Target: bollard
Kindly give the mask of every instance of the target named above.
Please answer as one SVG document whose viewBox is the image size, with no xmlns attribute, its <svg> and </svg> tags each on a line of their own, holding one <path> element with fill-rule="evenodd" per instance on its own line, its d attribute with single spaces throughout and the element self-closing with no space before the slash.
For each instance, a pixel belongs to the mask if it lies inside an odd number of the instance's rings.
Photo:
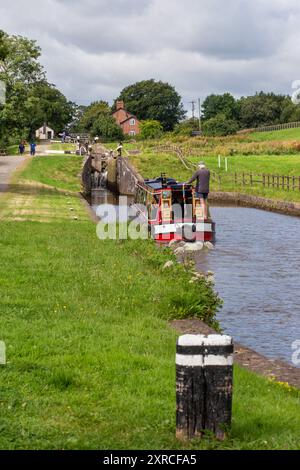
<svg viewBox="0 0 300 470">
<path fill-rule="evenodd" d="M 201 438 L 206 431 L 212 432 L 219 440 L 224 440 L 226 436 L 226 431 L 230 428 L 232 412 L 233 353 L 233 342 L 231 337 L 223 335 L 184 335 L 179 338 L 177 343 L 176 366 L 176 397 L 177 401 L 176 438 L 183 440 L 197 438 Z"/>
</svg>

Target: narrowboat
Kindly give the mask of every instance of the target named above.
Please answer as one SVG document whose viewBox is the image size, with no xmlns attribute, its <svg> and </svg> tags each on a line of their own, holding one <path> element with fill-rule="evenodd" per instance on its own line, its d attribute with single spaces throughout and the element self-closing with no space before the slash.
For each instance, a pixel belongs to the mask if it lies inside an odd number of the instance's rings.
<svg viewBox="0 0 300 470">
<path fill-rule="evenodd" d="M 168 243 L 173 240 L 186 241 L 186 242 L 207 241 L 213 242 L 215 238 L 215 225 L 210 216 L 209 208 L 207 208 L 208 217 L 204 220 L 204 209 L 201 205 L 201 201 L 192 185 L 181 183 L 172 178 L 168 178 L 163 174 L 155 179 L 148 179 L 137 185 L 134 205 L 138 207 L 138 212 L 141 217 L 148 225 L 148 229 L 151 234 L 153 239 L 160 243 Z"/>
</svg>

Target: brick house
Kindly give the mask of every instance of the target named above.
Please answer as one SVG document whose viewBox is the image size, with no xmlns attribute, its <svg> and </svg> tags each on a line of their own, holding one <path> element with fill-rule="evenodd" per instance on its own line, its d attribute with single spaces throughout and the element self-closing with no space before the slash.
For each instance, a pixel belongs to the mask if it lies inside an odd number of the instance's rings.
<svg viewBox="0 0 300 470">
<path fill-rule="evenodd" d="M 132 114 L 126 111 L 123 101 L 117 101 L 116 106 L 116 110 L 113 114 L 113 118 L 114 117 L 117 123 L 122 129 L 124 134 L 134 136 L 140 133 L 140 122 L 135 115 Z"/>
</svg>

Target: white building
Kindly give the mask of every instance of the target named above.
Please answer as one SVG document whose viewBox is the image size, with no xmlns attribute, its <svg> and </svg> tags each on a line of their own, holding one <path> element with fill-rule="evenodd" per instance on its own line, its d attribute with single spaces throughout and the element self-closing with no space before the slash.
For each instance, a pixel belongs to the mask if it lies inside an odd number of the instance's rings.
<svg viewBox="0 0 300 470">
<path fill-rule="evenodd" d="M 42 140 L 50 140 L 54 138 L 54 130 L 52 129 L 46 125 L 44 125 L 36 131 L 36 138 Z"/>
</svg>

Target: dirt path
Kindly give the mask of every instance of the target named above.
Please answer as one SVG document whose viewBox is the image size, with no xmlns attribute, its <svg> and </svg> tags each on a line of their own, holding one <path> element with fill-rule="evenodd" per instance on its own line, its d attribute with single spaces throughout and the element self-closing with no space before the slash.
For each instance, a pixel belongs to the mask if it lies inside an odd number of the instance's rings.
<svg viewBox="0 0 300 470">
<path fill-rule="evenodd" d="M 4 157 L 0 157 L 0 195 L 7 189 L 11 176 L 16 169 L 27 159 L 26 157 L 10 156 L 6 156 Z"/>
</svg>

